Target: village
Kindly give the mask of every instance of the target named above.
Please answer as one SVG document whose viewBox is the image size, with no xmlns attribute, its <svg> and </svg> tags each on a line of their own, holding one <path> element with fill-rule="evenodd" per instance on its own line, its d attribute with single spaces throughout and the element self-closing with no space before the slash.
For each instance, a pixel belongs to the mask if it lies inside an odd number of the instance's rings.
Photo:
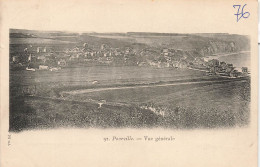
<svg viewBox="0 0 260 167">
<path fill-rule="evenodd" d="M 11 131 L 20 131 L 38 128 L 58 128 L 62 127 L 85 128 L 165 128 L 181 129 L 234 127 L 248 125 L 250 111 L 250 47 L 244 45 L 249 42 L 242 35 L 216 34 L 129 34 L 115 34 L 75 33 L 32 31 L 20 33 L 15 31 L 10 37 L 9 54 L 9 67 L 10 127 Z M 158 140 L 165 140 L 162 135 Z"/>
<path fill-rule="evenodd" d="M 129 47 L 119 48 L 113 48 L 106 44 L 101 44 L 99 48 L 91 46 L 87 43 L 84 43 L 80 46 L 76 46 L 72 48 L 68 48 L 59 50 L 56 50 L 51 47 L 41 46 L 34 46 L 30 45 L 17 54 L 11 55 L 10 60 L 11 70 L 22 69 L 29 71 L 46 70 L 53 71 L 57 71 L 63 68 L 100 65 L 104 66 L 148 66 L 158 68 L 164 68 L 185 69 L 205 71 L 210 77 L 215 75 L 225 77 L 244 77 L 250 74 L 248 67 L 241 67 L 239 68 L 235 67 L 231 64 L 225 62 L 221 62 L 217 59 L 210 59 L 207 57 L 203 56 L 196 50 L 187 51 L 179 49 L 157 48 L 148 48 L 138 49 Z"/>
</svg>

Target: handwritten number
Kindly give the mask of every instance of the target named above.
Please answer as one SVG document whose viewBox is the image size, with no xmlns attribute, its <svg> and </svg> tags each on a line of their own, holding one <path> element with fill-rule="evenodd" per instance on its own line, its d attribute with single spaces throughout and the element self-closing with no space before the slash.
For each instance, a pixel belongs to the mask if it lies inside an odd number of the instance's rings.
<svg viewBox="0 0 260 167">
<path fill-rule="evenodd" d="M 233 15 L 235 15 L 237 16 L 237 22 L 242 18 L 247 18 L 251 15 L 250 14 L 249 12 L 244 12 L 244 7 L 248 4 L 243 5 L 242 9 L 241 10 L 241 5 L 233 5 L 234 8 L 238 7 L 237 13 Z"/>
</svg>

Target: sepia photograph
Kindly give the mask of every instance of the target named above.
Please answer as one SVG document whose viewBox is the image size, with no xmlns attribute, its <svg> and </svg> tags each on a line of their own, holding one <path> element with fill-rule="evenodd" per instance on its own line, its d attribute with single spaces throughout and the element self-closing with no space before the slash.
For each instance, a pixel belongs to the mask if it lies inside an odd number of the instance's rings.
<svg viewBox="0 0 260 167">
<path fill-rule="evenodd" d="M 220 0 L 216 1 L 206 0 L 69 0 L 62 1 L 50 0 L 0 0 L 0 93 L 0 118 L 0 148 L 0 166 L 9 167 L 152 167 L 256 167 L 258 162 L 258 120 L 259 82 L 258 29 L 258 2 L 254 0 Z"/>
<path fill-rule="evenodd" d="M 25 130 L 63 128 L 153 128 L 184 129 L 196 129 L 246 127 L 250 122 L 250 38 L 245 35 L 222 33 L 188 33 L 184 34 L 178 33 L 142 32 L 112 33 L 84 32 L 44 31 L 17 29 L 10 29 L 9 32 L 10 102 L 9 131 L 17 132 Z"/>
</svg>

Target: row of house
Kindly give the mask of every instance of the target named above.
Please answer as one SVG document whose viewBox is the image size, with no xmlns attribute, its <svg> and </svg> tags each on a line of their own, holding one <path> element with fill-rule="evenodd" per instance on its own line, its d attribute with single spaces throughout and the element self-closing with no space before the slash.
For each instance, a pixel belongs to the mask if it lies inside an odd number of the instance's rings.
<svg viewBox="0 0 260 167">
<path fill-rule="evenodd" d="M 246 76 L 250 73 L 249 72 L 247 67 L 238 68 L 233 66 L 233 64 L 231 64 L 224 62 L 220 62 L 219 60 L 215 59 L 208 61 L 209 74 L 212 75 L 217 75 L 224 76 L 235 77 Z"/>
<path fill-rule="evenodd" d="M 187 51 L 179 49 L 157 48 L 149 48 L 137 49 L 130 47 L 117 48 L 113 48 L 106 44 L 102 44 L 100 47 L 95 49 L 85 42 L 81 47 L 77 46 L 73 48 L 68 48 L 63 51 L 52 52 L 51 50 L 46 47 L 37 47 L 36 52 L 30 52 L 32 45 L 24 49 L 23 56 L 12 56 L 12 63 L 21 63 L 20 59 L 23 57 L 22 63 L 29 64 L 37 64 L 38 69 L 40 65 L 47 66 L 51 68 L 58 67 L 65 67 L 71 64 L 82 64 L 86 63 L 111 65 L 112 64 L 126 65 L 147 66 L 152 66 L 160 68 L 186 68 L 207 70 L 210 75 L 218 75 L 229 76 L 233 77 L 244 75 L 249 72 L 245 66 L 242 70 L 237 69 L 230 64 L 224 62 L 220 62 L 216 59 L 210 60 L 205 60 L 203 56 L 198 56 L 198 50 L 193 50 Z"/>
</svg>

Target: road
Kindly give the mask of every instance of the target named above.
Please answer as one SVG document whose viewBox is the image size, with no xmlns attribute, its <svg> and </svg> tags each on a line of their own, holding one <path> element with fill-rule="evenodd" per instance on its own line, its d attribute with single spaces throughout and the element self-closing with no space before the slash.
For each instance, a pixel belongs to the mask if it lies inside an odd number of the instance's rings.
<svg viewBox="0 0 260 167">
<path fill-rule="evenodd" d="M 73 95 L 82 94 L 86 93 L 97 92 L 105 91 L 118 90 L 129 89 L 140 88 L 144 88 L 161 87 L 173 86 L 182 85 L 198 84 L 211 83 L 221 83 L 226 82 L 237 81 L 246 80 L 246 78 L 236 78 L 232 79 L 230 78 L 228 79 L 212 80 L 200 81 L 184 82 L 172 83 L 154 84 L 141 85 L 125 86 L 116 87 L 98 88 L 84 89 L 68 91 L 63 91 L 59 93 L 62 95 L 66 94 Z"/>
<path fill-rule="evenodd" d="M 208 58 L 213 59 L 217 59 L 224 56 L 228 56 L 233 55 L 245 53 L 250 53 L 250 51 L 242 51 L 235 53 L 231 53 L 217 54 L 213 54 L 212 56 L 208 56 Z"/>
</svg>

